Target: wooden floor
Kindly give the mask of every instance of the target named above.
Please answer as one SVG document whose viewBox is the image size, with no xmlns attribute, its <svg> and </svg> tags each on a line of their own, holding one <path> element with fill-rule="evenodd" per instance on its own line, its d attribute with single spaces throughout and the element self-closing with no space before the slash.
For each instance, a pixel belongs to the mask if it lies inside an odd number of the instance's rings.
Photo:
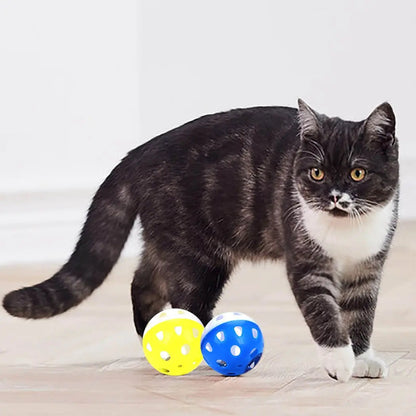
<svg viewBox="0 0 416 416">
<path fill-rule="evenodd" d="M 400 226 L 391 255 L 386 267 L 378 307 L 373 343 L 390 367 L 389 378 L 382 380 L 354 379 L 346 384 L 340 384 L 329 378 L 319 367 L 314 344 L 293 299 L 286 280 L 283 266 L 278 264 L 242 265 L 234 276 L 217 308 L 218 312 L 241 311 L 255 318 L 263 330 L 266 345 L 263 359 L 252 372 L 237 378 L 223 378 L 204 365 L 187 376 L 171 377 L 158 374 L 146 362 L 132 323 L 129 295 L 129 283 L 134 267 L 134 261 L 124 261 L 119 264 L 104 285 L 79 307 L 61 316 L 42 321 L 25 321 L 10 317 L 0 310 L 0 415 L 190 415 L 355 415 L 415 415 L 416 408 L 416 223 L 405 223 Z M 0 296 L 12 289 L 37 282 L 50 275 L 59 265 L 9 266 L 0 270 Z"/>
</svg>

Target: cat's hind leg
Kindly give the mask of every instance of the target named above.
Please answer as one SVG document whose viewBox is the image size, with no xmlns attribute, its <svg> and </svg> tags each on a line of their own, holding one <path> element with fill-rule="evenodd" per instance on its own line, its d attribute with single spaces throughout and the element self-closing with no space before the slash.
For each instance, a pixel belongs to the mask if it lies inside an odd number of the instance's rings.
<svg viewBox="0 0 416 416">
<path fill-rule="evenodd" d="M 193 313 L 206 325 L 212 317 L 213 310 L 231 273 L 231 267 L 218 261 L 202 261 L 194 258 L 181 256 L 173 260 L 164 272 L 168 277 L 168 284 L 169 300 L 173 308 L 181 308 L 189 311 Z"/>
<path fill-rule="evenodd" d="M 131 286 L 131 295 L 135 325 L 138 335 L 142 337 L 145 328 L 150 319 L 156 314 L 161 311 L 168 302 L 168 295 L 166 281 L 160 272 L 158 262 L 152 261 L 145 249 L 138 270 L 137 268 Z"/>
</svg>

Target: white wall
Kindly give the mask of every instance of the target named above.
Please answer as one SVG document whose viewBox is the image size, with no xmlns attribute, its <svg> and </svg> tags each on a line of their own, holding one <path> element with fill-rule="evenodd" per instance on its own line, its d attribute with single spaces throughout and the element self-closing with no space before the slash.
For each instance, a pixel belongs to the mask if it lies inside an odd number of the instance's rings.
<svg viewBox="0 0 416 416">
<path fill-rule="evenodd" d="M 353 119 L 364 119 L 375 106 L 386 100 L 392 103 L 398 115 L 398 133 L 402 138 L 403 153 L 416 158 L 416 143 L 411 138 L 413 117 L 412 94 L 416 88 L 416 61 L 413 51 L 413 42 L 416 37 L 416 8 L 412 2 L 331 0 L 322 1 L 226 0 L 212 0 L 208 2 L 189 0 L 150 0 L 142 2 L 142 25 L 141 40 L 143 47 L 141 63 L 141 98 L 145 104 L 141 109 L 141 127 L 144 135 L 148 137 L 204 113 L 241 106 L 264 105 L 295 105 L 298 95 L 322 112 Z"/>
<path fill-rule="evenodd" d="M 135 0 L 111 1 L 83 0 L 0 0 L 0 138 L 1 142 L 0 171 L 0 192 L 10 192 L 73 189 L 95 187 L 106 175 L 110 167 L 116 163 L 130 147 L 136 146 L 139 133 L 138 80 L 137 76 L 138 66 L 137 6 Z"/>
<path fill-rule="evenodd" d="M 270 0 L 121 0 L 0 0 L 0 202 L 0 263 L 65 258 L 71 250 L 93 191 L 126 151 L 162 132 L 203 114 L 232 108 L 259 105 L 295 105 L 299 95 L 319 111 L 352 119 L 363 119 L 379 103 L 389 99 L 396 111 L 402 159 L 402 217 L 415 219 L 416 188 L 411 184 L 416 174 L 416 145 L 412 136 L 413 106 L 416 66 L 412 43 L 416 36 L 416 9 L 410 1 L 355 1 L 339 0 L 286 2 Z"/>
</svg>

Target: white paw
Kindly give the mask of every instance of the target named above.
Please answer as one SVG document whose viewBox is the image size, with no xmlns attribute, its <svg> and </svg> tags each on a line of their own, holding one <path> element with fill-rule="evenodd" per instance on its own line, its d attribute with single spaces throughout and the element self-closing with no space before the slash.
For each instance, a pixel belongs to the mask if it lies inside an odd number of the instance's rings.
<svg viewBox="0 0 416 416">
<path fill-rule="evenodd" d="M 343 347 L 339 347 L 333 348 L 320 346 L 320 352 L 322 364 L 329 376 L 339 381 L 344 382 L 348 381 L 352 377 L 355 362 L 355 358 L 351 344 Z"/>
<path fill-rule="evenodd" d="M 388 370 L 383 360 L 375 356 L 373 351 L 371 348 L 364 353 L 356 357 L 355 366 L 353 372 L 353 376 L 363 378 L 365 377 L 370 378 L 383 378 L 387 376 Z"/>
</svg>

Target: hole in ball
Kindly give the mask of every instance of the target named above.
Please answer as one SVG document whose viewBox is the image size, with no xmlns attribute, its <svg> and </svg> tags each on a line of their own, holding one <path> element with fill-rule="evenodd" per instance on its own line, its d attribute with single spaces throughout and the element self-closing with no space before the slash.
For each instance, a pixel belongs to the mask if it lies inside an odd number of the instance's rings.
<svg viewBox="0 0 416 416">
<path fill-rule="evenodd" d="M 235 356 L 239 356 L 241 351 L 240 347 L 236 345 L 233 345 L 230 350 L 232 355 Z"/>
<path fill-rule="evenodd" d="M 219 341 L 223 342 L 225 338 L 224 332 L 223 331 L 219 331 L 216 335 L 216 337 L 217 337 Z"/>
<path fill-rule="evenodd" d="M 233 328 L 235 329 L 234 330 L 237 336 L 242 336 L 242 328 L 241 326 L 237 326 Z"/>
<path fill-rule="evenodd" d="M 252 369 L 257 365 L 260 360 L 262 356 L 262 353 L 259 353 L 247 366 L 247 370 L 251 370 Z"/>
<path fill-rule="evenodd" d="M 216 363 L 221 367 L 226 367 L 227 365 L 227 363 L 223 360 L 216 360 Z"/>
<path fill-rule="evenodd" d="M 188 355 L 190 352 L 190 345 L 186 344 L 184 344 L 181 348 L 181 353 L 184 355 Z"/>
<path fill-rule="evenodd" d="M 160 355 L 163 360 L 165 361 L 169 361 L 171 357 L 169 353 L 165 351 L 161 351 Z"/>
<path fill-rule="evenodd" d="M 258 337 L 258 332 L 256 328 L 252 328 L 252 334 L 255 339 Z"/>
</svg>

